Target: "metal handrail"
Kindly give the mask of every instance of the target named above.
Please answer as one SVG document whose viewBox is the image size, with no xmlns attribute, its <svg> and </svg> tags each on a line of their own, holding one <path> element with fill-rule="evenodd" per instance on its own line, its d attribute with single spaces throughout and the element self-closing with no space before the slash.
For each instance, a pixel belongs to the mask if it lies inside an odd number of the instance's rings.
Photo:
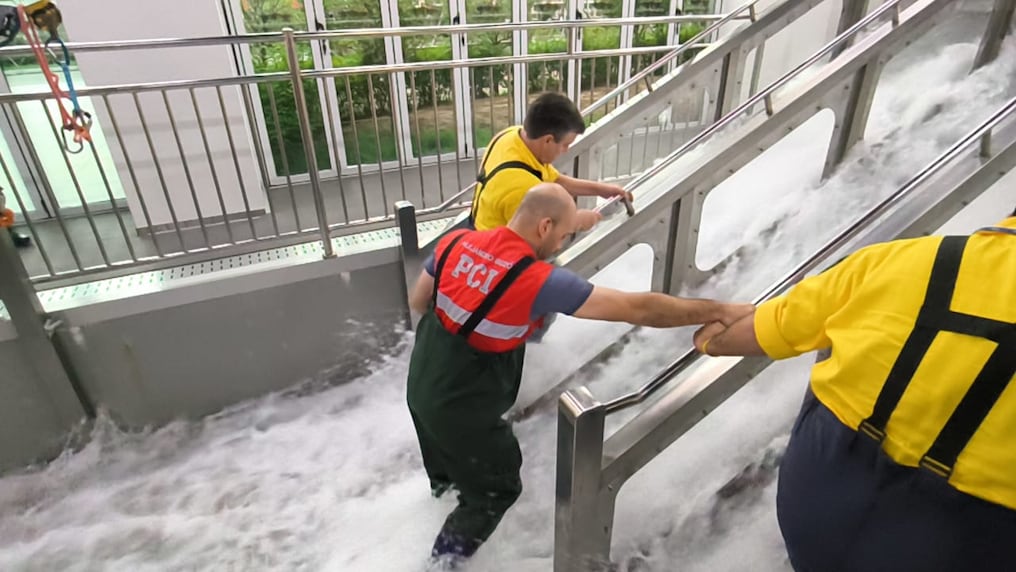
<svg viewBox="0 0 1016 572">
<path fill-rule="evenodd" d="M 742 14 L 745 10 L 749 11 L 748 19 L 755 21 L 755 6 L 763 0 L 754 0 L 721 17 L 717 16 L 715 22 L 647 67 L 580 112 L 584 118 L 590 117 L 594 112 L 614 98 L 632 88 L 639 82 L 684 53 L 694 49 L 701 49 L 708 46 L 697 43 L 716 31 L 721 27 L 735 20 L 745 18 Z M 477 183 L 473 182 L 436 207 L 420 210 L 417 214 L 433 214 L 440 213 L 458 204 L 456 201 L 464 195 L 475 189 Z M 610 203 L 597 206 L 594 210 L 598 212 L 609 206 Z M 603 57 L 606 50 L 591 52 Z"/>
<path fill-rule="evenodd" d="M 772 110 L 772 94 L 785 85 L 875 21 L 881 18 L 892 10 L 894 27 L 899 21 L 899 11 L 901 3 L 907 0 L 893 0 L 883 5 L 839 35 L 806 60 L 782 76 L 770 85 L 753 96 L 722 118 L 711 125 L 658 163 L 634 178 L 626 186 L 626 190 L 631 191 L 637 188 L 673 164 L 687 152 L 732 123 L 748 110 L 752 110 L 757 104 L 764 102 L 767 110 Z M 619 199 L 615 196 L 602 205 L 604 209 Z"/>
<path fill-rule="evenodd" d="M 344 67 L 300 72 L 300 77 L 304 79 L 332 78 L 360 75 L 426 71 L 527 63 L 553 62 L 560 61 L 564 55 L 575 60 L 655 53 L 667 50 L 667 46 L 656 46 L 621 49 L 602 50 L 585 52 L 516 55 L 484 58 L 464 59 Z M 180 80 L 95 87 L 85 87 L 75 90 L 78 96 L 97 96 L 141 92 L 237 85 L 256 84 L 291 80 L 290 71 L 258 74 L 238 75 L 229 77 L 194 80 Z M 52 98 L 50 91 L 25 92 L 0 94 L 0 103 L 9 103 Z"/>
<path fill-rule="evenodd" d="M 506 31 L 525 31 L 549 29 L 571 29 L 576 28 L 707 22 L 721 20 L 729 22 L 731 15 L 707 14 L 701 15 L 657 16 L 618 18 L 550 20 L 545 21 L 426 26 L 411 26 L 396 28 L 362 28 L 322 31 L 294 31 L 294 38 L 297 42 L 302 41 L 359 38 L 380 38 L 431 35 L 483 33 Z M 80 53 L 141 49 L 230 45 L 281 42 L 284 38 L 284 31 L 191 38 L 166 38 L 122 41 L 70 42 L 66 44 L 69 50 Z M 30 46 L 8 46 L 0 49 L 0 57 L 28 55 L 32 54 Z"/>
<path fill-rule="evenodd" d="M 1016 112 L 1016 98 L 1014 98 L 912 177 L 901 187 L 833 238 L 828 241 L 814 254 L 753 300 L 756 305 L 782 294 L 812 271 L 816 269 L 831 256 L 843 248 L 873 221 L 883 216 L 893 207 L 897 205 L 926 181 L 955 159 L 971 145 L 978 143 L 1003 121 Z M 604 407 L 607 415 L 643 402 L 659 389 L 701 357 L 697 350 L 689 350 L 659 373 L 647 384 L 640 389 L 607 402 Z"/>
<path fill-rule="evenodd" d="M 611 100 L 629 89 L 656 71 L 665 66 L 690 49 L 700 40 L 716 31 L 721 27 L 737 19 L 743 19 L 742 13 L 746 10 L 750 13 L 748 17 L 753 22 L 756 18 L 755 6 L 763 0 L 754 0 L 728 14 L 682 44 L 649 66 L 630 78 L 623 84 L 619 86 L 593 103 L 582 111 L 583 116 L 588 116 L 598 109 L 606 105 Z"/>
</svg>

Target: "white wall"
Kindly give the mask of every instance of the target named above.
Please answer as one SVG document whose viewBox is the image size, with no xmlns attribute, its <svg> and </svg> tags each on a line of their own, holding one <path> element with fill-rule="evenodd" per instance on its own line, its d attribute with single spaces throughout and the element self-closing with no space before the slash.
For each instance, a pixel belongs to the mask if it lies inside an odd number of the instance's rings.
<svg viewBox="0 0 1016 572">
<path fill-rule="evenodd" d="M 835 37 L 842 4 L 841 0 L 826 0 L 790 25 L 776 34 L 765 44 L 763 61 L 760 72 L 759 90 L 766 87 L 816 52 Z M 724 11 L 731 11 L 744 4 L 746 0 L 723 0 Z M 760 14 L 775 6 L 784 0 L 762 0 L 758 7 Z M 746 64 L 746 78 L 750 78 L 755 55 L 753 51 L 748 57 Z M 745 80 L 744 86 L 746 98 L 749 81 Z"/>
<path fill-rule="evenodd" d="M 173 2 L 139 2 L 135 0 L 102 0 L 98 2 L 67 2 L 60 5 L 67 34 L 73 41 L 103 41 L 226 35 L 226 30 L 218 3 L 207 0 L 177 0 Z M 229 47 L 222 46 L 182 48 L 77 53 L 76 57 L 86 84 L 95 87 L 131 83 L 215 78 L 235 76 Z M 144 197 L 154 227 L 173 223 L 162 186 L 132 95 L 114 95 L 109 98 L 111 109 L 105 109 L 100 98 L 94 98 L 96 118 L 104 125 L 136 226 L 148 226 L 138 199 L 138 192 Z M 253 210 L 268 209 L 238 86 L 221 88 L 240 165 L 239 178 L 225 129 L 225 122 L 214 87 L 197 90 L 198 107 L 208 135 L 212 158 L 228 214 L 244 212 L 243 189 Z M 161 92 L 151 92 L 138 96 L 177 219 L 181 221 L 197 221 L 197 212 Z M 187 89 L 169 92 L 169 98 L 203 217 L 222 217 L 209 160 L 204 149 L 190 95 Z M 123 151 L 112 132 L 110 112 L 114 113 L 138 181 L 135 187 L 123 158 Z"/>
</svg>

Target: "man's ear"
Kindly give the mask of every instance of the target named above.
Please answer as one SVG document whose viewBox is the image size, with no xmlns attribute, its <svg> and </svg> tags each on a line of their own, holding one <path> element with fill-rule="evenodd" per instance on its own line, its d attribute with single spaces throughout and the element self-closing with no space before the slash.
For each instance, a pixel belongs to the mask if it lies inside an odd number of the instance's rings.
<svg viewBox="0 0 1016 572">
<path fill-rule="evenodd" d="M 539 223 L 538 228 L 540 239 L 550 234 L 553 227 L 553 220 L 549 217 L 541 218 Z"/>
</svg>

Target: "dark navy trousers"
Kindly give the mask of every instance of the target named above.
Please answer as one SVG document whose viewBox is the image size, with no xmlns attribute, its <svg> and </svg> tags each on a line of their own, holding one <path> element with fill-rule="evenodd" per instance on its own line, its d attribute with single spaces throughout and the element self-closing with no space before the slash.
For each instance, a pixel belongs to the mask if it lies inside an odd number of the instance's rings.
<svg viewBox="0 0 1016 572">
<path fill-rule="evenodd" d="M 809 390 L 795 425 L 780 470 L 777 499 L 778 520 L 793 567 L 798 572 L 967 572 L 1016 572 L 1016 511 L 956 490 L 943 479 L 926 470 L 901 466 L 888 457 L 874 440 L 843 425 Z"/>
</svg>

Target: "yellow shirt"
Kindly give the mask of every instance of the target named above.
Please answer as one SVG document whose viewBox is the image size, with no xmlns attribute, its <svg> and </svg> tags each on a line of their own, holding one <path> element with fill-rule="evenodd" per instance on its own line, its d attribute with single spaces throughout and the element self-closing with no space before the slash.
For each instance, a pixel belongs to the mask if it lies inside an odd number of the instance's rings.
<svg viewBox="0 0 1016 572">
<path fill-rule="evenodd" d="M 487 230 L 504 226 L 511 220 L 526 192 L 541 182 L 555 182 L 560 174 L 553 165 L 540 163 L 523 141 L 520 134 L 522 127 L 514 126 L 506 129 L 494 137 L 485 154 L 481 168 L 483 172 L 491 175 L 485 184 L 478 183 L 474 196 L 474 223 L 477 230 Z M 541 175 L 537 177 L 534 173 L 522 168 L 506 168 L 493 172 L 498 166 L 510 161 L 519 161 Z"/>
<path fill-rule="evenodd" d="M 805 279 L 783 296 L 760 305 L 753 320 L 759 345 L 775 360 L 819 349 L 831 348 L 831 356 L 813 367 L 811 381 L 812 392 L 848 427 L 855 429 L 873 413 L 874 404 L 901 349 L 913 329 L 922 304 L 941 237 L 927 237 L 875 245 L 856 252 L 822 274 Z M 883 448 L 890 457 L 904 466 L 917 466 L 997 345 L 990 340 L 948 332 L 938 333 L 888 422 Z M 955 463 L 949 482 L 958 490 L 1016 510 L 1016 379 L 1011 381 Z M 1016 236 L 995 232 L 977 232 L 967 241 L 950 310 L 1016 324 Z M 1016 217 L 1006 219 L 1000 226 L 1016 229 Z"/>
</svg>

